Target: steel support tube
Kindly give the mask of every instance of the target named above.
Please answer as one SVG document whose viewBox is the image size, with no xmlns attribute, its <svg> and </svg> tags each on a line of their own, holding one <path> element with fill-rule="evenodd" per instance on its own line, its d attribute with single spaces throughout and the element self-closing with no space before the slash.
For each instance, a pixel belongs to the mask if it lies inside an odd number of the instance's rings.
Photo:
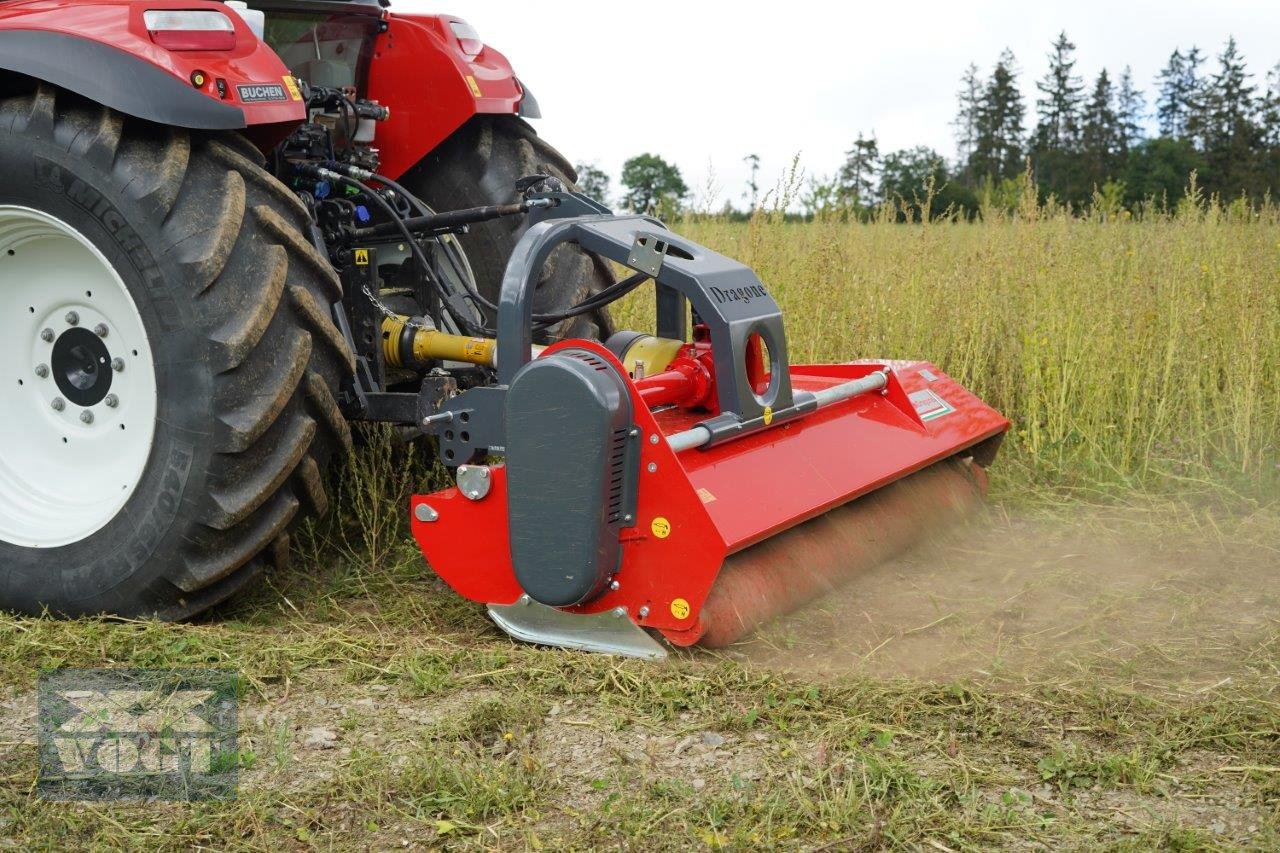
<svg viewBox="0 0 1280 853">
<path fill-rule="evenodd" d="M 814 392 L 817 410 L 865 393 L 884 389 L 888 383 L 888 367 L 857 379 Z M 667 437 L 668 444 L 676 453 L 703 446 L 712 440 L 712 431 L 700 425 Z"/>
</svg>

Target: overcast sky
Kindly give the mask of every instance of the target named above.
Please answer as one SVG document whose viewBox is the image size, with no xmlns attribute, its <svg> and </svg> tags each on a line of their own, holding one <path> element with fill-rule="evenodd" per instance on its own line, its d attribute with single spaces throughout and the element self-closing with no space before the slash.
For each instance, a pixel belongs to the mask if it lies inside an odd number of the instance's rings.
<svg viewBox="0 0 1280 853">
<path fill-rule="evenodd" d="M 486 43 L 502 51 L 539 101 L 544 116 L 534 127 L 573 161 L 597 163 L 616 180 L 624 159 L 647 150 L 677 163 L 690 187 L 700 192 L 713 179 L 720 198 L 740 203 L 748 171 L 742 159 L 752 152 L 761 157 L 761 185 L 772 184 L 797 152 L 808 173 L 832 173 L 857 132 L 876 133 L 882 152 L 923 143 L 952 157 L 954 144 L 950 127 L 960 75 L 971 60 L 986 74 L 1006 45 L 1017 55 L 1030 122 L 1034 121 L 1035 80 L 1043 75 L 1051 42 L 1063 28 L 1077 45 L 1078 71 L 1090 82 L 1104 65 L 1114 75 L 1127 63 L 1151 101 L 1154 77 L 1174 48 L 1197 45 L 1215 57 L 1229 35 L 1235 35 L 1258 84 L 1280 59 L 1280 5 L 1273 0 L 1113 0 L 949 2 L 728 2 L 724 0 L 643 0 L 623 3 L 580 0 L 452 0 L 451 6 L 417 0 L 393 0 L 392 10 L 451 13 L 470 21 Z"/>
</svg>

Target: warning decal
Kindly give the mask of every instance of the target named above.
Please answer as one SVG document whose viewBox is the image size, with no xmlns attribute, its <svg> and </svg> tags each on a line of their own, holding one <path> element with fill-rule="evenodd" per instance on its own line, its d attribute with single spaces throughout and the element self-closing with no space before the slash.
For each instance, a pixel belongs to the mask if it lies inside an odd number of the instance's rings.
<svg viewBox="0 0 1280 853">
<path fill-rule="evenodd" d="M 922 421 L 927 421 L 942 417 L 955 411 L 954 407 L 948 403 L 931 390 L 924 389 L 909 394 L 909 399 Z"/>
</svg>

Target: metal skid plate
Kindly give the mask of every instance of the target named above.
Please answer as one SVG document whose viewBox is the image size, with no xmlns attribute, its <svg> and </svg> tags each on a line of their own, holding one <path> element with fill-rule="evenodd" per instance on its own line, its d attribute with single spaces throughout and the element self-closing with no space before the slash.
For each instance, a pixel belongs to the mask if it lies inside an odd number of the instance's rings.
<svg viewBox="0 0 1280 853">
<path fill-rule="evenodd" d="M 591 614 L 571 613 L 537 603 L 525 595 L 512 605 L 488 605 L 489 614 L 496 624 L 517 640 L 542 645 L 656 660 L 666 659 L 668 651 L 643 629 L 631 621 L 623 608 Z"/>
</svg>

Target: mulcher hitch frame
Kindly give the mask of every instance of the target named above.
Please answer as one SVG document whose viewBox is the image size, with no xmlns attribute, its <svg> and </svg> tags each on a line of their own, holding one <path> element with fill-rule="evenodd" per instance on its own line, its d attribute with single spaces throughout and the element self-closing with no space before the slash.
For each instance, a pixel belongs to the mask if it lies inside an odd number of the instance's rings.
<svg viewBox="0 0 1280 853">
<path fill-rule="evenodd" d="M 519 371 L 533 358 L 533 300 L 542 267 L 558 247 L 567 242 L 653 278 L 657 289 L 657 328 L 660 336 L 683 340 L 686 336 L 690 306 L 709 332 L 715 367 L 717 396 L 721 414 L 699 424 L 700 445 L 714 444 L 780 423 L 817 408 L 817 397 L 808 393 L 793 394 L 781 310 L 752 269 L 674 234 L 653 217 L 613 215 L 586 197 L 570 192 L 537 197 L 554 198 L 557 206 L 531 211 L 534 221 L 514 251 L 502 280 L 497 313 L 497 384 L 468 390 L 444 404 L 438 416 L 423 423 L 438 438 L 441 460 L 450 466 L 482 449 L 505 446 L 501 415 L 506 393 Z M 760 395 L 751 388 L 746 371 L 748 343 L 754 334 L 761 338 L 769 356 L 770 386 Z M 473 425 L 465 442 L 447 427 L 465 412 Z"/>
</svg>

